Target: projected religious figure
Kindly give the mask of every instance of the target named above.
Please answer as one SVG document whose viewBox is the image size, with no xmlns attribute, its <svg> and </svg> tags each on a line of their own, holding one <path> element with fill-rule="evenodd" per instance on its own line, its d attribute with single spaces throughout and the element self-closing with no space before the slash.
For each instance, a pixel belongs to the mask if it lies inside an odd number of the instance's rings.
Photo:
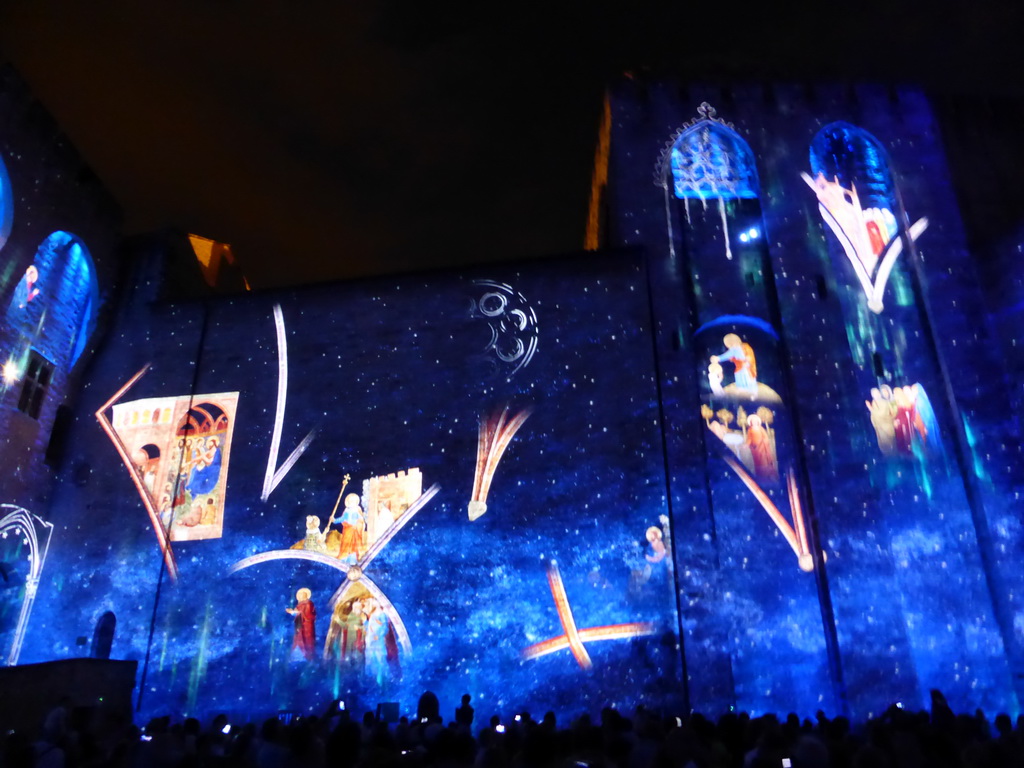
<svg viewBox="0 0 1024 768">
<path fill-rule="evenodd" d="M 669 519 L 667 515 L 660 515 L 659 520 L 659 525 L 652 525 L 647 528 L 644 535 L 647 546 L 642 559 L 632 570 L 630 581 L 630 591 L 635 593 L 652 581 L 659 584 L 664 582 L 671 569 L 672 560 L 670 554 L 671 542 L 670 538 Z"/>
<path fill-rule="evenodd" d="M 332 618 L 324 648 L 324 657 L 354 669 L 365 670 L 380 683 L 397 669 L 398 651 L 388 650 L 389 644 L 407 654 L 413 651 L 409 636 L 399 612 L 365 571 L 387 544 L 441 489 L 436 483 L 406 505 L 404 499 L 422 485 L 422 476 L 417 468 L 372 478 L 363 484 L 368 497 L 389 507 L 392 503 L 398 511 L 386 529 L 379 530 L 384 518 L 379 517 L 372 540 L 362 539 L 362 544 L 354 547 L 358 559 L 352 560 L 352 549 L 343 545 L 345 531 L 320 529 L 319 516 L 307 516 L 305 538 L 290 548 L 263 552 L 240 560 L 230 567 L 229 574 L 267 562 L 283 560 L 302 560 L 327 566 L 344 573 L 344 579 L 328 603 Z M 358 494 L 350 494 L 345 503 L 351 513 L 350 524 L 358 530 L 364 517 Z M 340 504 L 350 478 L 346 475 L 328 523 L 329 528 Z"/>
<path fill-rule="evenodd" d="M 495 471 L 504 453 L 512 439 L 532 412 L 532 408 L 525 408 L 514 415 L 510 414 L 510 406 L 506 404 L 501 408 L 481 415 L 479 423 L 477 457 L 472 495 L 468 508 L 469 521 L 475 520 L 487 512 L 487 498 Z"/>
<path fill-rule="evenodd" d="M 880 452 L 887 457 L 912 456 L 923 457 L 933 452 L 940 452 L 942 448 L 936 417 L 925 389 L 919 382 L 909 386 L 890 387 L 886 385 L 870 389 L 871 399 L 865 401 Z"/>
<path fill-rule="evenodd" d="M 12 301 L 12 307 L 23 310 L 26 306 L 40 295 L 40 289 L 37 285 L 39 278 L 39 271 L 34 264 L 29 266 L 17 286 Z"/>
<path fill-rule="evenodd" d="M 323 659 L 334 662 L 345 671 L 364 673 L 381 685 L 388 679 L 396 677 L 399 671 L 399 644 L 398 637 L 386 611 L 379 601 L 364 588 L 356 583 L 335 605 L 323 651 Z"/>
<path fill-rule="evenodd" d="M 296 607 L 285 609 L 287 613 L 294 617 L 294 634 L 292 646 L 293 654 L 297 653 L 303 659 L 307 661 L 313 661 L 316 657 L 315 621 L 317 616 L 315 606 L 311 599 L 312 595 L 311 590 L 307 588 L 300 588 L 296 594 Z"/>
<path fill-rule="evenodd" d="M 722 341 L 725 350 L 710 357 L 707 373 L 708 382 L 713 395 L 724 398 L 749 400 L 770 403 L 781 403 L 781 398 L 772 388 L 758 381 L 757 359 L 753 347 L 734 332 L 725 335 Z M 723 363 L 731 363 L 733 380 L 724 386 L 725 374 Z"/>
<path fill-rule="evenodd" d="M 171 541 L 220 538 L 223 526 L 224 494 L 227 482 L 228 464 L 238 393 L 156 398 L 120 403 L 121 398 L 149 371 L 148 363 L 122 385 L 94 414 L 126 467 L 149 517 L 170 578 L 176 581 L 178 570 L 171 545 Z"/>
<path fill-rule="evenodd" d="M 369 478 L 363 482 L 363 497 L 356 493 L 344 494 L 351 476 L 346 474 L 336 502 L 325 526 L 321 529 L 321 518 L 312 514 L 305 518 L 305 537 L 290 547 L 326 554 L 350 565 L 356 564 L 366 552 L 422 495 L 422 475 L 417 467 L 395 473 Z M 338 512 L 343 499 L 345 504 L 339 516 Z M 337 521 L 341 529 L 333 527 Z"/>
<path fill-rule="evenodd" d="M 113 406 L 112 427 L 131 459 L 131 470 L 141 482 L 141 493 L 150 496 L 158 512 L 160 522 L 172 542 L 218 538 L 222 535 L 224 504 L 231 444 L 238 392 L 204 395 L 155 398 L 119 403 Z"/>
<path fill-rule="evenodd" d="M 743 466 L 761 482 L 777 482 L 779 478 L 775 434 L 772 427 L 775 413 L 765 406 L 760 406 L 754 414 L 749 414 L 741 405 L 737 408 L 735 414 L 726 407 L 715 411 L 709 405 L 701 405 L 701 413 L 709 430 L 742 462 Z M 739 429 L 729 428 L 734 422 Z"/>
</svg>

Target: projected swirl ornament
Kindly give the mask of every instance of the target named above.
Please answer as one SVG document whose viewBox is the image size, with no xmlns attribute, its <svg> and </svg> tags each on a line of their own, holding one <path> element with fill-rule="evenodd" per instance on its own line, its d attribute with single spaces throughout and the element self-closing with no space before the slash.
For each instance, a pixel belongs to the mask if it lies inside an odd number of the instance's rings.
<svg viewBox="0 0 1024 768">
<path fill-rule="evenodd" d="M 23 598 L 11 646 L 6 663 L 9 667 L 17 664 L 34 603 L 37 595 L 41 574 L 46 559 L 53 530 L 53 525 L 23 508 L 10 504 L 0 504 L 0 512 L 4 513 L 0 521 L 0 539 L 8 540 L 13 537 L 16 544 L 16 551 L 20 559 L 22 547 L 27 550 L 26 558 L 28 565 L 28 572 L 25 577 Z M 15 569 L 5 562 L 3 573 L 4 580 L 9 581 L 9 571 Z"/>
<path fill-rule="evenodd" d="M 486 319 L 491 334 L 483 352 L 492 355 L 509 378 L 530 363 L 537 349 L 539 334 L 536 313 L 523 295 L 507 284 L 489 280 L 476 280 L 473 284 L 481 290 L 473 300 L 472 314 Z"/>
<path fill-rule="evenodd" d="M 585 670 L 590 669 L 593 663 L 586 648 L 586 643 L 607 640 L 625 639 L 652 635 L 655 631 L 653 623 L 637 622 L 578 629 L 556 560 L 548 560 L 547 565 L 547 576 L 558 617 L 563 630 L 563 634 L 529 646 L 522 653 L 523 660 L 529 660 L 560 651 L 568 648 L 580 667 Z"/>
<path fill-rule="evenodd" d="M 429 488 L 395 519 L 368 547 L 356 563 L 347 563 L 336 554 L 304 548 L 273 550 L 256 554 L 238 561 L 228 568 L 228 575 L 268 562 L 283 560 L 300 560 L 319 564 L 340 571 L 345 578 L 330 600 L 329 607 L 332 611 L 349 593 L 358 590 L 367 592 L 382 610 L 393 627 L 398 643 L 406 653 L 411 653 L 412 647 L 408 632 L 398 611 L 380 588 L 366 572 L 367 568 L 397 533 L 408 524 L 440 490 L 440 485 L 434 484 Z M 328 635 L 327 646 L 335 639 Z"/>
</svg>

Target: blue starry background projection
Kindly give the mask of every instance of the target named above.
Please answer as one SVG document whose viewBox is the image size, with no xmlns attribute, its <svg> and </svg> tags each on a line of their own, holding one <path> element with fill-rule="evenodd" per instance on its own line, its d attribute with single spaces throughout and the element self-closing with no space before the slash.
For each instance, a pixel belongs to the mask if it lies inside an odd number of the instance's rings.
<svg viewBox="0 0 1024 768">
<path fill-rule="evenodd" d="M 690 696 L 710 709 L 810 707 L 790 687 L 817 691 L 824 706 L 846 707 L 861 717 L 880 712 L 895 699 L 925 707 L 929 688 L 940 687 L 959 707 L 1017 708 L 1021 611 L 1016 605 L 1020 574 L 1008 552 L 1019 551 L 1019 515 L 1011 511 L 1019 459 L 1004 385 L 981 294 L 976 290 L 933 116 L 921 95 L 911 91 L 787 87 L 677 88 L 671 83 L 624 82 L 610 91 L 608 182 L 596 199 L 609 211 L 607 244 L 646 247 L 652 255 L 652 283 L 672 501 L 679 514 L 675 529 L 685 653 L 691 675 Z M 739 483 L 715 469 L 704 420 L 694 419 L 695 404 L 707 390 L 707 348 L 693 331 L 722 314 L 744 314 L 772 322 L 785 350 L 777 370 L 796 440 L 790 459 L 805 471 L 800 488 L 820 555 L 812 585 L 796 567 L 773 569 L 767 542 L 752 558 L 757 567 L 739 568 L 731 552 L 754 543 L 735 528 L 747 511 Z M 801 175 L 825 171 L 861 191 L 865 208 L 890 207 L 904 245 L 885 287 L 882 306 L 871 307 L 844 249 L 818 211 L 818 200 Z M 686 164 L 656 165 L 660 147 L 673 148 L 674 128 L 711 121 L 707 103 L 723 111 L 708 132 L 720 150 L 736 154 L 728 169 L 756 162 L 761 194 L 756 199 L 721 186 L 705 203 L 681 197 L 670 175 Z M 739 634 L 722 621 L 744 592 L 752 596 Z M 896 432 L 900 450 L 882 451 L 878 425 Z M 914 239 L 908 225 L 923 217 L 931 224 Z M 651 161 L 641 168 L 637 158 L 644 150 Z"/>
<path fill-rule="evenodd" d="M 479 696 L 484 710 L 599 707 L 608 702 L 664 704 L 680 698 L 681 676 L 670 557 L 654 562 L 647 531 L 656 526 L 670 540 L 644 269 L 636 256 L 550 264 L 542 274 L 525 270 L 361 283 L 231 300 L 124 313 L 115 344 L 99 357 L 84 411 L 97 408 L 146 362 L 152 365 L 123 400 L 232 391 L 239 392 L 221 539 L 174 543 L 178 581 L 163 579 L 143 697 L 144 709 L 304 709 L 336 696 L 358 698 L 366 707 L 388 699 L 410 706 L 426 687 L 452 702 L 467 690 Z M 75 632 L 109 609 L 118 615 L 117 655 L 144 660 L 160 557 L 154 534 L 126 470 L 93 418 L 82 416 L 75 427 L 75 461 L 96 467 L 87 488 L 62 487 L 56 504 L 86 512 L 54 537 L 51 600 L 37 606 L 29 661 L 67 653 Z M 328 519 L 345 473 L 358 493 L 364 479 L 415 468 L 439 491 L 366 567 L 366 574 L 399 613 L 412 644 L 378 674 L 319 660 L 331 617 L 328 601 L 345 576 L 321 563 L 275 559 L 229 574 L 231 564 L 255 554 L 287 549 L 304 538 L 307 515 Z M 594 668 L 583 674 L 568 649 L 524 662 L 525 647 L 563 634 L 545 571 L 549 560 L 557 560 L 578 628 L 650 622 L 651 635 L 587 643 Z M 504 403 L 533 411 L 510 443 L 493 476 L 485 514 L 471 523 L 467 513 L 475 472 L 479 416 Z M 278 466 L 311 430 L 315 437 L 264 503 L 260 499 L 276 412 L 280 359 L 272 312 L 279 303 L 286 336 L 288 375 Z M 295 592 L 309 588 L 317 611 L 317 662 L 298 661 L 292 649 Z M 507 285 L 506 304 L 490 296 Z"/>
<path fill-rule="evenodd" d="M 634 79 L 611 91 L 595 176 L 593 223 L 605 225 L 603 245 L 621 250 L 487 269 L 190 301 L 173 295 L 189 280 L 156 241 L 134 244 L 124 276 L 112 257 L 117 218 L 96 189 L 82 197 L 74 167 L 51 165 L 30 152 L 5 153 L 18 205 L 0 269 L 0 339 L 22 356 L 30 340 L 55 366 L 38 419 L 17 409 L 22 384 L 9 384 L 1 402 L 4 501 L 29 510 L 55 527 L 21 663 L 81 655 L 106 611 L 117 614 L 113 656 L 141 661 L 142 713 L 303 710 L 343 695 L 354 707 L 395 699 L 408 711 L 424 687 L 452 703 L 469 690 L 480 713 L 525 708 L 574 712 L 609 704 L 812 713 L 819 708 L 866 718 L 896 701 L 927 706 L 939 686 L 953 705 L 1016 712 L 1024 694 L 1023 492 L 1017 360 L 1005 360 L 1020 332 L 1016 273 L 994 286 L 977 280 L 967 251 L 936 125 L 922 94 L 907 90 L 825 87 L 688 88 Z M 119 453 L 93 414 L 136 372 L 146 371 L 119 399 L 209 411 L 212 431 L 225 426 L 203 403 L 230 398 L 231 459 L 186 436 L 148 425 L 164 447 L 186 438 L 185 486 L 214 504 L 216 527 L 174 545 L 174 579 L 131 474 L 154 468 L 152 451 Z M 424 492 L 414 510 L 360 544 L 345 495 L 362 494 L 363 513 L 382 521 Z M 0 596 L 0 639 L 6 652 L 24 591 L 20 583 Z M 11 308 L 20 281 L 34 262 L 40 274 L 29 314 Z M 316 607 L 315 642 L 295 648 L 295 616 Z M 571 610 L 593 668 L 577 646 L 569 649 L 562 623 Z M 7 563 L 26 556 L 19 538 L 0 539 Z M 194 528 L 208 525 L 188 503 L 175 512 Z M 756 359 L 756 391 L 736 363 Z M 223 482 L 193 482 L 221 461 Z M 1015 270 L 1019 237 L 999 263 Z M 348 582 L 339 613 L 329 603 Z"/>
</svg>

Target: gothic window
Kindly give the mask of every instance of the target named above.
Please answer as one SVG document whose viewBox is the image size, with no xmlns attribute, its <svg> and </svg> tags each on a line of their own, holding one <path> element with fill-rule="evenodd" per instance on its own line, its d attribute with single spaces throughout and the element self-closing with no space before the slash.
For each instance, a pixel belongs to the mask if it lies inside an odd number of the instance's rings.
<svg viewBox="0 0 1024 768">
<path fill-rule="evenodd" d="M 30 350 L 28 362 L 22 380 L 22 386 L 18 404 L 19 410 L 34 419 L 38 419 L 47 390 L 52 380 L 54 366 L 34 350 Z"/>
<path fill-rule="evenodd" d="M 809 155 L 811 174 L 801 173 L 802 178 L 818 199 L 821 216 L 844 251 L 866 296 L 869 309 L 881 314 L 886 285 L 904 245 L 900 235 L 904 228 L 907 242 L 914 242 L 928 227 L 927 219 L 922 218 L 908 226 L 884 148 L 876 138 L 866 131 L 851 124 L 841 121 L 828 124 L 819 131 L 811 143 Z M 897 284 L 897 300 L 904 293 Z"/>
<path fill-rule="evenodd" d="M 694 224 L 691 216 L 691 200 L 700 200 L 700 216 L 707 212 L 709 200 L 715 202 L 726 258 L 733 259 L 733 239 L 743 245 L 756 244 L 763 230 L 759 201 L 759 184 L 754 155 L 750 147 L 730 124 L 716 117 L 716 110 L 705 102 L 698 109 L 698 117 L 686 123 L 679 129 L 663 151 L 656 170 L 656 183 L 665 189 L 666 211 L 669 221 L 671 243 L 671 218 L 668 205 L 670 187 L 675 198 L 682 200 L 687 226 Z"/>
<path fill-rule="evenodd" d="M 813 177 L 823 176 L 828 182 L 836 182 L 847 191 L 855 190 L 863 207 L 886 209 L 893 213 L 896 209 L 895 186 L 885 151 L 880 142 L 868 132 L 849 123 L 840 121 L 831 123 L 822 128 L 813 139 L 810 149 L 810 162 Z"/>
<path fill-rule="evenodd" d="M 71 233 L 60 231 L 51 234 L 39 246 L 32 261 L 22 274 L 7 309 L 6 322 L 18 339 L 13 357 L 24 355 L 29 344 L 59 367 L 71 368 L 81 354 L 94 327 L 98 303 L 98 291 L 95 272 L 89 252 L 82 241 Z"/>
<path fill-rule="evenodd" d="M 714 109 L 705 103 L 698 110 L 700 117 L 683 127 L 672 143 L 671 154 L 671 166 L 674 195 L 681 199 L 693 198 L 726 200 L 758 198 L 758 181 L 753 154 L 746 142 L 726 123 L 716 118 Z"/>
</svg>

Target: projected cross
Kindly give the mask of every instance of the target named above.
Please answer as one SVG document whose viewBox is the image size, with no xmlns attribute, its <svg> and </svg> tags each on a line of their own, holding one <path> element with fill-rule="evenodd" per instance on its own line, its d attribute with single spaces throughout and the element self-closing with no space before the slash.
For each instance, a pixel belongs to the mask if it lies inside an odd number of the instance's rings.
<svg viewBox="0 0 1024 768">
<path fill-rule="evenodd" d="M 440 490 L 440 485 L 434 484 L 410 505 L 368 549 L 361 559 L 354 565 L 349 565 L 329 555 L 302 549 L 274 550 L 261 553 L 243 559 L 233 564 L 228 571 L 229 575 L 258 564 L 274 560 L 296 559 L 319 563 L 341 571 L 345 574 L 345 578 L 328 603 L 332 609 L 347 588 L 358 582 L 377 600 L 393 624 L 398 641 L 406 652 L 411 652 L 411 642 L 406 629 L 396 609 L 379 587 L 364 573 L 367 567 L 386 545 Z"/>
<path fill-rule="evenodd" d="M 585 646 L 587 642 L 630 638 L 650 635 L 654 633 L 654 625 L 647 622 L 639 622 L 578 629 L 571 609 L 556 560 L 548 560 L 547 565 L 547 576 L 557 612 L 564 634 L 532 645 L 524 650 L 523 658 L 529 660 L 569 648 L 580 667 L 584 669 L 591 669 L 592 662 Z"/>
</svg>

